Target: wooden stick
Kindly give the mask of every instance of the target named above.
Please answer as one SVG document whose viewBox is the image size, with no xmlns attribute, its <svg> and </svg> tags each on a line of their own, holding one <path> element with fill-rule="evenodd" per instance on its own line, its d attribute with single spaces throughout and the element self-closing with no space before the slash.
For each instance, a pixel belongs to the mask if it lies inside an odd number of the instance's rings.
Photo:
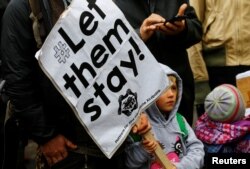
<svg viewBox="0 0 250 169">
<path fill-rule="evenodd" d="M 175 167 L 167 157 L 166 155 L 158 143 L 157 142 L 157 147 L 155 151 L 154 150 L 155 158 L 156 156 L 158 162 L 160 163 L 163 168 L 164 166 L 164 169 L 174 169 Z M 152 140 L 156 141 L 155 137 L 153 135 L 151 130 L 149 130 L 149 131 L 142 135 L 142 137 L 148 140 Z"/>
</svg>

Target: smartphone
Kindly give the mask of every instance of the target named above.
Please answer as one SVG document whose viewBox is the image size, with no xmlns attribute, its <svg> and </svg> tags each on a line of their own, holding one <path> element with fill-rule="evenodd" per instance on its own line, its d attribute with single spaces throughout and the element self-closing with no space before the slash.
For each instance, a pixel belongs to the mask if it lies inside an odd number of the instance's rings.
<svg viewBox="0 0 250 169">
<path fill-rule="evenodd" d="M 182 16 L 177 15 L 172 18 L 168 20 L 167 18 L 164 24 L 168 23 L 166 22 L 174 23 L 176 21 L 180 21 L 185 19 L 188 17 L 185 15 L 180 15 Z"/>
</svg>

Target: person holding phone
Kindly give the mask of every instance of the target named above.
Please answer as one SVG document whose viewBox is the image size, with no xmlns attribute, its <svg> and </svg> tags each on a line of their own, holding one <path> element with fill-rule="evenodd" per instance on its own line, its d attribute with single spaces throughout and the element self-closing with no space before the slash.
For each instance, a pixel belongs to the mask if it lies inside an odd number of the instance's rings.
<svg viewBox="0 0 250 169">
<path fill-rule="evenodd" d="M 159 62 L 168 66 L 177 72 L 183 80 L 183 91 L 181 103 L 178 111 L 185 117 L 190 125 L 192 125 L 193 117 L 194 93 L 194 80 L 186 49 L 200 41 L 202 34 L 202 26 L 196 15 L 194 8 L 190 6 L 188 0 L 117 0 L 113 0 L 122 11 L 127 19 L 138 34 L 148 47 L 152 53 Z M 172 17 L 176 18 L 180 17 L 182 20 L 171 21 Z"/>
<path fill-rule="evenodd" d="M 250 13 L 250 5 L 249 0 L 229 0 L 225 1 L 221 0 L 190 0 L 190 4 L 195 8 L 198 18 L 202 22 L 203 32 L 202 41 L 188 49 L 188 52 L 190 57 L 190 61 L 195 79 L 195 85 L 197 89 L 203 89 L 201 90 L 197 90 L 197 108 L 198 116 L 201 116 L 204 112 L 204 102 L 206 95 L 216 87 L 222 84 L 227 83 L 236 86 L 236 75 L 243 72 L 250 70 L 250 48 L 249 50 L 250 42 L 250 30 L 249 32 L 250 23 L 249 19 Z"/>
</svg>

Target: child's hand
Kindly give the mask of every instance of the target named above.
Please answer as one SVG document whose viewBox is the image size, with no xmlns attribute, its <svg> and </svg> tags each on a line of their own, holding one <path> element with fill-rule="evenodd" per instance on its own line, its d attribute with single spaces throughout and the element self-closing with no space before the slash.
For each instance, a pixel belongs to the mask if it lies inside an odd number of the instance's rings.
<svg viewBox="0 0 250 169">
<path fill-rule="evenodd" d="M 148 153 L 152 154 L 156 149 L 158 143 L 152 140 L 146 140 L 146 139 L 142 141 L 142 144 L 144 148 Z"/>
<path fill-rule="evenodd" d="M 151 129 L 151 125 L 146 114 L 145 113 L 141 113 L 141 114 L 135 125 L 132 128 L 132 132 L 136 134 L 143 134 L 147 132 Z"/>
</svg>

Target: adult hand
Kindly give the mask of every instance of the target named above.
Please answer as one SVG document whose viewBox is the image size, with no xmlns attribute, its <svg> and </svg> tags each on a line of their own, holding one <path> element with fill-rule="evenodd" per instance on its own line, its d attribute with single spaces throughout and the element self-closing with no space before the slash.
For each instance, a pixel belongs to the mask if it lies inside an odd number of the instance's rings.
<svg viewBox="0 0 250 169">
<path fill-rule="evenodd" d="M 145 42 L 153 35 L 156 30 L 159 30 L 159 28 L 165 20 L 164 18 L 157 14 L 154 13 L 149 16 L 149 17 L 144 20 L 140 28 L 140 35 L 143 41 Z"/>
<path fill-rule="evenodd" d="M 68 156 L 68 149 L 75 149 L 78 147 L 62 135 L 57 135 L 57 136 L 45 144 L 40 146 L 40 149 L 42 153 L 45 157 L 47 161 L 49 166 L 50 166 L 62 160 Z"/>
<path fill-rule="evenodd" d="M 160 26 L 159 29 L 163 32 L 168 35 L 174 35 L 178 34 L 184 30 L 186 26 L 185 19 L 182 20 L 173 22 L 174 23 L 168 22 L 167 22 Z M 177 14 L 177 16 L 183 16 L 185 11 L 187 7 L 187 4 L 185 3 L 181 5 Z"/>
<path fill-rule="evenodd" d="M 139 134 L 143 134 L 147 132 L 151 129 L 151 125 L 146 114 L 145 113 L 141 113 L 141 114 L 138 120 L 137 119 L 137 123 L 132 127 L 132 132 L 135 133 Z"/>
</svg>

